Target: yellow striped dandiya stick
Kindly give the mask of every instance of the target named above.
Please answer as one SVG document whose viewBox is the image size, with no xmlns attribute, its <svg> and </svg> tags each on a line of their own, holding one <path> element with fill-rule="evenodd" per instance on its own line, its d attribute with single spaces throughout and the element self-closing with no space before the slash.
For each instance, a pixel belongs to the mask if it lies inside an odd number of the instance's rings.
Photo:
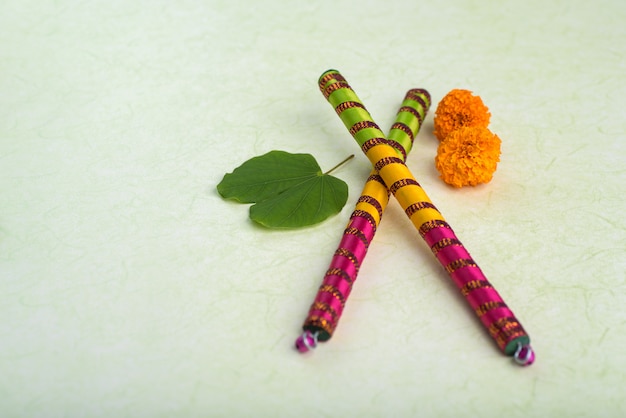
<svg viewBox="0 0 626 418">
<path fill-rule="evenodd" d="M 296 341 L 296 347 L 301 354 L 316 347 L 318 341 L 324 342 L 330 339 L 338 323 L 357 276 L 377 229 L 389 200 L 390 192 L 376 170 L 372 170 L 367 180 L 344 232 L 341 240 L 303 325 L 303 333 Z M 429 93 L 423 89 L 411 89 L 406 94 L 392 126 L 387 139 L 380 138 L 394 148 L 397 155 L 404 160 L 412 148 L 413 143 L 427 112 L 431 102 Z M 363 107 L 359 102 L 345 102 L 335 110 L 340 114 L 350 107 Z"/>
<path fill-rule="evenodd" d="M 320 89 L 328 101 L 337 111 L 340 118 L 405 212 L 411 221 L 479 318 L 481 322 L 503 353 L 510 356 L 520 365 L 529 365 L 534 362 L 535 354 L 530 345 L 530 338 L 518 320 L 472 258 L 442 215 L 436 208 L 397 152 L 388 142 L 382 132 L 356 94 L 341 74 L 335 70 L 328 70 L 322 74 L 319 80 Z M 356 103 L 360 105 L 346 106 L 346 103 Z"/>
</svg>

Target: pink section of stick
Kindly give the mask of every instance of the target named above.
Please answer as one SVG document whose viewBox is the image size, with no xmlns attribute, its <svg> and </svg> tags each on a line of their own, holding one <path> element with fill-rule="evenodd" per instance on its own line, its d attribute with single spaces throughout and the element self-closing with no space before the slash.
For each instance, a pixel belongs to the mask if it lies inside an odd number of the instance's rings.
<svg viewBox="0 0 626 418">
<path fill-rule="evenodd" d="M 456 270 L 456 271 L 451 274 L 452 279 L 459 288 L 459 289 L 466 285 L 468 282 L 475 281 L 487 281 L 487 279 L 479 267 L 470 266 L 466 266 Z"/>
<path fill-rule="evenodd" d="M 324 303 L 330 306 L 335 311 L 336 315 L 333 316 L 325 311 L 315 309 L 310 311 L 310 315 L 318 315 L 325 318 L 330 322 L 334 322 L 338 319 L 342 312 L 343 308 L 341 301 L 335 297 L 332 293 L 324 292 L 320 292 L 315 300 L 318 302 Z"/>
<path fill-rule="evenodd" d="M 515 319 L 513 312 L 507 307 L 497 308 L 490 311 L 484 315 L 479 318 L 486 328 L 489 328 L 492 324 L 501 319 L 506 317 L 510 318 Z"/>
<path fill-rule="evenodd" d="M 434 228 L 429 231 L 424 235 L 424 239 L 429 246 L 432 247 L 436 243 L 445 238 L 452 239 L 458 239 L 452 230 L 452 229 L 443 226 L 439 226 Z"/>
<path fill-rule="evenodd" d="M 353 217 L 350 223 L 350 226 L 359 229 L 363 233 L 369 243 L 374 237 L 375 233 L 375 229 L 367 219 L 359 216 Z"/>
<path fill-rule="evenodd" d="M 459 245 L 449 245 L 441 250 L 436 254 L 437 258 L 444 267 L 448 265 L 452 262 L 461 259 L 467 259 L 471 258 L 471 257 L 467 250 L 463 246 Z"/>
<path fill-rule="evenodd" d="M 339 249 L 343 249 L 347 250 L 354 255 L 356 261 L 356 265 L 360 266 L 367 252 L 367 248 L 362 240 L 356 236 L 352 234 L 344 234 L 340 243 Z M 335 267 L 334 264 L 331 264 L 331 268 Z"/>
<path fill-rule="evenodd" d="M 351 283 L 355 278 L 357 274 L 357 269 L 353 262 L 345 256 L 338 254 L 334 256 L 330 265 L 330 269 L 338 269 L 344 271 L 350 278 Z M 328 284 L 328 277 L 337 277 L 344 281 L 346 280 L 342 277 L 338 276 L 327 276 L 324 280 L 324 284 Z"/>
</svg>

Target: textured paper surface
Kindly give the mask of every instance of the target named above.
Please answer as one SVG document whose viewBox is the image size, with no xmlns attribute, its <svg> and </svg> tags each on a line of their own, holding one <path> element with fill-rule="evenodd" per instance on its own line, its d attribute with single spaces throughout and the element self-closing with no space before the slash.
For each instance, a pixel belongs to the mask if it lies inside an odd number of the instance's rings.
<svg viewBox="0 0 626 418">
<path fill-rule="evenodd" d="M 626 9 L 621 1 L 282 2 L 166 1 L 7 1 L 0 6 L 0 317 L 0 409 L 10 417 L 269 416 L 397 416 L 620 417 L 626 415 L 626 306 L 624 195 L 625 177 Z M 274 149 L 312 153 L 326 170 L 358 149 L 316 87 L 318 75 L 333 67 L 345 75 L 385 132 L 406 90 L 415 86 L 429 89 L 434 105 L 452 88 L 468 88 L 481 96 L 492 112 L 491 128 L 502 138 L 502 160 L 491 184 L 461 191 L 444 186 L 432 164 L 438 143 L 432 134 L 432 110 L 408 160 L 409 167 L 530 334 L 539 359 L 531 368 L 521 369 L 499 353 L 396 204 L 391 202 L 333 339 L 306 357 L 291 348 L 370 168 L 362 155 L 335 173 L 350 184 L 349 203 L 341 214 L 318 226 L 301 231 L 269 232 L 250 224 L 245 206 L 223 201 L 214 188 L 223 176 L 248 158 Z"/>
</svg>

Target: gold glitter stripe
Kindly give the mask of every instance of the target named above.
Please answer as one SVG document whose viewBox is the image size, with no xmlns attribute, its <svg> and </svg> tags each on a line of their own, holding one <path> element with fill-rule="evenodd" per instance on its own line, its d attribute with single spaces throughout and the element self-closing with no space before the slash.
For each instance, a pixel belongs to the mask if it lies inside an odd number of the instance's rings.
<svg viewBox="0 0 626 418">
<path fill-rule="evenodd" d="M 354 277 L 353 279 L 348 273 L 341 269 L 337 268 L 329 268 L 325 274 L 325 277 L 332 276 L 339 276 L 351 285 L 354 281 Z"/>
<path fill-rule="evenodd" d="M 478 306 L 475 310 L 476 314 L 480 317 L 492 310 L 500 308 L 508 308 L 508 307 L 504 302 L 500 301 L 490 301 L 485 303 Z"/>
<path fill-rule="evenodd" d="M 334 297 L 340 302 L 341 306 L 345 306 L 345 296 L 334 286 L 326 284 L 325 284 L 320 287 L 318 294 L 319 293 L 329 293 Z"/>
<path fill-rule="evenodd" d="M 449 238 L 444 238 L 438 242 L 434 243 L 431 249 L 434 255 L 437 255 L 440 251 L 449 246 L 461 246 L 462 244 L 458 239 L 454 238 L 455 239 Z"/>
<path fill-rule="evenodd" d="M 405 98 L 416 101 L 422 105 L 424 109 L 428 108 L 431 101 L 431 97 L 429 92 L 424 89 L 412 89 L 407 92 Z M 425 96 L 425 98 L 421 96 Z"/>
<path fill-rule="evenodd" d="M 410 127 L 405 124 L 400 122 L 397 122 L 392 125 L 391 129 L 395 129 L 400 130 L 409 136 L 409 137 L 412 143 L 414 140 L 414 134 Z"/>
<path fill-rule="evenodd" d="M 385 144 L 390 146 L 397 150 L 403 157 L 403 161 L 406 161 L 407 153 L 404 147 L 400 143 L 382 138 L 376 137 L 365 141 L 361 147 L 362 151 L 366 154 L 372 148 L 378 145 Z"/>
<path fill-rule="evenodd" d="M 329 314 L 331 316 L 331 320 L 334 322 L 338 321 L 337 320 L 338 314 L 336 310 L 331 306 L 329 304 L 317 301 L 315 302 L 314 302 L 310 309 L 310 311 L 319 310 L 317 311 L 322 311 Z"/>
<path fill-rule="evenodd" d="M 414 185 L 419 187 L 420 185 L 416 180 L 412 179 L 401 179 L 392 184 L 389 188 L 389 189 L 393 195 L 394 194 L 401 188 L 410 185 Z"/>
<path fill-rule="evenodd" d="M 350 135 L 354 136 L 360 131 L 364 129 L 371 128 L 380 130 L 380 129 L 376 123 L 372 121 L 360 121 L 356 123 L 349 129 Z"/>
<path fill-rule="evenodd" d="M 372 148 L 378 145 L 385 144 L 390 145 L 390 141 L 384 138 L 377 137 L 369 139 L 362 144 L 361 148 L 364 153 L 366 153 Z"/>
<path fill-rule="evenodd" d="M 526 335 L 526 333 L 520 323 L 514 318 L 506 317 L 498 320 L 489 326 L 488 331 L 490 334 L 496 341 L 499 346 L 504 347 L 510 341 L 515 338 Z"/>
<path fill-rule="evenodd" d="M 486 280 L 472 280 L 464 285 L 461 289 L 461 293 L 465 296 L 466 296 L 471 292 L 478 289 L 491 288 L 492 288 L 492 285 Z"/>
<path fill-rule="evenodd" d="M 419 112 L 418 110 L 410 106 L 403 106 L 399 109 L 398 113 L 400 113 L 407 112 L 412 114 L 418 121 L 420 125 L 423 123 L 423 117 Z"/>
<path fill-rule="evenodd" d="M 398 151 L 399 151 L 403 158 L 401 159 L 404 161 L 406 161 L 407 157 L 407 153 L 405 149 L 399 142 L 393 141 L 389 141 L 391 146 Z"/>
<path fill-rule="evenodd" d="M 378 172 L 379 171 L 386 166 L 392 164 L 404 164 L 403 160 L 397 157 L 384 157 L 375 163 L 375 168 Z"/>
<path fill-rule="evenodd" d="M 360 229 L 352 227 L 349 227 L 344 230 L 344 234 L 349 235 L 353 235 L 355 236 L 362 241 L 366 248 L 368 248 L 370 243 L 370 242 L 363 232 Z"/>
<path fill-rule="evenodd" d="M 506 335 L 502 335 L 500 334 L 496 336 L 493 336 L 496 342 L 503 351 L 509 342 L 517 338 L 527 336 L 527 333 L 522 329 L 521 329 Z"/>
<path fill-rule="evenodd" d="M 341 81 L 345 82 L 346 80 L 345 79 L 340 73 L 336 72 L 328 72 L 321 77 L 318 84 L 320 89 L 323 89 L 326 84 L 327 83 L 332 80 Z"/>
<path fill-rule="evenodd" d="M 332 84 L 328 85 L 325 89 L 323 93 L 326 99 L 328 99 L 331 94 L 337 90 L 344 88 L 351 89 L 349 85 L 345 82 L 341 81 L 339 81 Z"/>
<path fill-rule="evenodd" d="M 436 228 L 443 227 L 441 228 L 451 229 L 450 225 L 445 221 L 443 220 L 432 220 L 424 223 L 420 226 L 419 231 L 419 232 L 422 237 L 423 238 L 427 233 Z"/>
<path fill-rule="evenodd" d="M 335 109 L 336 113 L 340 116 L 343 111 L 344 111 L 351 108 L 360 108 L 364 110 L 366 110 L 363 104 L 359 102 L 351 101 L 347 101 L 339 104 Z"/>
<path fill-rule="evenodd" d="M 360 210 L 354 210 L 350 218 L 352 219 L 356 217 L 360 217 L 365 218 L 372 227 L 375 233 L 377 226 L 378 226 L 376 221 L 372 215 L 366 211 Z"/>
<path fill-rule="evenodd" d="M 469 259 L 458 259 L 453 261 L 445 267 L 446 271 L 451 274 L 460 269 L 464 267 L 478 267 L 476 263 L 471 258 Z"/>
<path fill-rule="evenodd" d="M 409 218 L 410 217 L 417 212 L 424 209 L 432 209 L 436 210 L 436 208 L 432 203 L 428 202 L 418 202 L 409 206 L 405 211 L 405 212 Z"/>
<path fill-rule="evenodd" d="M 360 265 L 359 261 L 353 253 L 347 249 L 343 248 L 339 248 L 335 251 L 334 255 L 337 256 L 342 256 L 348 259 L 349 259 L 356 269 L 358 271 L 360 267 Z"/>
<path fill-rule="evenodd" d="M 510 335 L 520 330 L 523 330 L 520 323 L 514 318 L 510 317 L 503 317 L 491 324 L 488 328 L 489 334 L 494 335 L 499 334 Z"/>
<path fill-rule="evenodd" d="M 381 204 L 374 198 L 370 196 L 364 195 L 358 199 L 357 203 L 365 203 L 369 204 L 374 207 L 377 211 L 379 216 L 379 220 L 381 217 L 382 219 L 383 211 Z"/>
<path fill-rule="evenodd" d="M 374 181 L 375 181 L 381 184 L 386 187 L 386 185 L 383 180 L 380 176 L 379 174 L 373 174 L 368 177 L 367 182 Z M 388 193 L 389 195 L 389 190 Z"/>
<path fill-rule="evenodd" d="M 417 96 L 414 96 L 410 98 L 410 99 L 419 103 L 419 104 L 422 108 L 424 112 L 424 116 L 422 116 L 418 111 L 419 116 L 417 117 L 421 126 L 422 123 L 427 112 L 428 105 L 426 103 L 421 97 Z"/>
<path fill-rule="evenodd" d="M 406 112 L 411 113 L 414 117 L 418 119 L 421 118 L 421 114 L 420 113 L 415 107 L 409 106 L 401 106 L 397 113 L 399 114 L 400 113 Z"/>
<path fill-rule="evenodd" d="M 307 320 L 304 325 L 308 327 L 313 326 L 317 327 L 322 328 L 328 332 L 330 333 L 329 329 L 330 330 L 334 328 L 333 324 L 332 324 L 325 318 L 318 315 L 311 315 Z"/>
</svg>

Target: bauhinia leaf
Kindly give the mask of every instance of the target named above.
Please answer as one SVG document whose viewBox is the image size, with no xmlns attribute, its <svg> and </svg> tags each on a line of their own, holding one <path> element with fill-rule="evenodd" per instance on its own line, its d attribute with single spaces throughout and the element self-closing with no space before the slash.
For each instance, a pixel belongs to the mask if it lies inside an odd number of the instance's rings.
<svg viewBox="0 0 626 418">
<path fill-rule="evenodd" d="M 217 189 L 222 197 L 245 203 L 255 203 L 250 209 L 250 219 L 269 228 L 296 228 L 316 224 L 339 212 L 347 202 L 348 188 L 345 182 L 322 171 L 311 154 L 293 154 L 282 151 L 272 151 L 264 155 L 253 158 L 245 162 L 231 173 L 225 175 L 222 181 L 218 184 Z"/>
<path fill-rule="evenodd" d="M 250 218 L 254 221 L 270 228 L 294 228 L 316 224 L 339 212 L 345 204 L 348 196 L 348 189 L 346 183 L 339 179 L 328 175 L 321 174 L 313 176 L 301 183 L 275 196 L 259 202 L 250 208 Z"/>
<path fill-rule="evenodd" d="M 321 170 L 315 159 L 310 154 L 292 154 L 282 151 L 272 151 L 266 154 L 252 158 L 235 169 L 232 173 L 226 174 L 217 187 L 218 191 L 223 198 L 235 200 L 244 203 L 251 203 L 258 202 L 280 193 L 303 182 L 313 176 L 322 174 Z"/>
</svg>

